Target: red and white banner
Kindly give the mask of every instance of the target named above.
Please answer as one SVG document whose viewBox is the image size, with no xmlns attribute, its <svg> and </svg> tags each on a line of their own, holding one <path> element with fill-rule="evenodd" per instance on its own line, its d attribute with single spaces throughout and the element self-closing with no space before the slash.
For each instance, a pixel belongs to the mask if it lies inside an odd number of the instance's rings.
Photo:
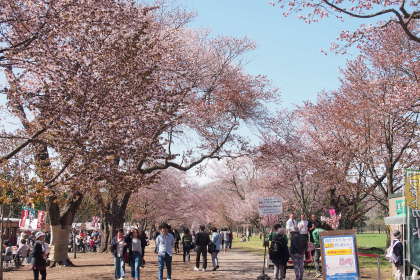
<svg viewBox="0 0 420 280">
<path fill-rule="evenodd" d="M 26 219 L 28 218 L 29 212 L 28 210 L 22 210 L 21 217 L 19 225 L 20 228 L 24 228 L 26 224 Z"/>
<path fill-rule="evenodd" d="M 45 223 L 45 211 L 38 211 L 37 225 L 37 229 L 42 229 Z"/>
<path fill-rule="evenodd" d="M 94 216 L 93 215 L 92 220 L 91 226 L 95 228 L 98 227 L 99 227 L 99 225 L 100 217 L 96 216 Z"/>
</svg>

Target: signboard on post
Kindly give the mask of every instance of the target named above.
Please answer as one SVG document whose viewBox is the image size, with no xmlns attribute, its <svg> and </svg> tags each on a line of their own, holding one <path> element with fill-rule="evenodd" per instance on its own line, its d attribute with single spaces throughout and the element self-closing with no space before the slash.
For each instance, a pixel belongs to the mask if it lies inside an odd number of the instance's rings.
<svg viewBox="0 0 420 280">
<path fill-rule="evenodd" d="M 283 213 L 283 207 L 282 200 L 276 197 L 267 197 L 259 199 L 259 210 L 260 216 L 277 215 L 279 215 Z"/>
<path fill-rule="evenodd" d="M 320 234 L 322 261 L 323 259 L 323 274 L 324 280 L 356 280 L 360 279 L 359 265 L 357 253 L 356 233 L 353 229 L 349 231 L 325 231 Z"/>
<path fill-rule="evenodd" d="M 411 266 L 420 271 L 420 254 L 418 253 L 420 250 L 420 170 L 406 170 L 405 179 L 405 193 L 407 209 L 408 214 L 407 217 L 407 240 L 408 248 L 407 253 L 409 262 Z"/>
</svg>

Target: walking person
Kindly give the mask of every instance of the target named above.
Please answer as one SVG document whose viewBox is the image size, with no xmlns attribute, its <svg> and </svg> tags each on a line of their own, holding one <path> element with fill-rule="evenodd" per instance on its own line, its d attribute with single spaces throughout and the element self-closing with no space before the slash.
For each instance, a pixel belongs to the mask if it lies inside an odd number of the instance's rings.
<svg viewBox="0 0 420 280">
<path fill-rule="evenodd" d="M 148 238 L 147 235 L 144 230 L 141 230 L 140 233 L 140 237 L 142 249 L 142 256 L 141 267 L 144 267 L 146 263 L 145 260 L 145 249 L 149 244 Z"/>
<path fill-rule="evenodd" d="M 143 249 L 141 237 L 140 233 L 138 229 L 133 229 L 129 236 L 127 240 L 129 255 L 128 253 L 131 267 L 131 275 L 134 280 L 139 280 L 140 278 L 140 267 L 142 262 L 143 254 Z"/>
<path fill-rule="evenodd" d="M 190 261 L 190 252 L 192 248 L 193 250 L 193 238 L 191 234 L 189 229 L 188 228 L 184 230 L 184 234 L 183 234 L 181 242 L 183 247 L 183 262 L 185 263 L 187 260 L 187 258 L 189 263 Z"/>
<path fill-rule="evenodd" d="M 296 280 L 303 280 L 304 270 L 304 256 L 307 249 L 307 240 L 304 238 L 305 237 L 297 232 L 292 232 L 292 234 L 290 252 L 293 262 L 294 269 L 296 278 Z"/>
<path fill-rule="evenodd" d="M 200 232 L 196 234 L 196 237 L 195 242 L 197 255 L 196 256 L 196 265 L 194 269 L 194 270 L 199 271 L 200 269 L 200 258 L 202 255 L 203 261 L 203 265 L 201 271 L 206 271 L 207 267 L 207 246 L 208 246 L 210 242 L 210 238 L 208 233 L 206 232 L 205 231 L 205 226 L 201 224 L 200 228 Z"/>
<path fill-rule="evenodd" d="M 221 235 L 218 233 L 217 228 L 213 228 L 212 230 L 211 241 L 212 246 L 209 245 L 209 252 L 211 253 L 213 269 L 213 271 L 216 271 L 219 267 L 219 262 L 218 255 L 221 249 L 221 245 L 222 239 Z M 211 247 L 213 248 L 210 249 L 210 246 Z"/>
<path fill-rule="evenodd" d="M 274 280 L 285 279 L 286 275 L 287 263 L 289 259 L 288 239 L 284 228 L 281 228 L 280 224 L 276 224 L 273 228 L 273 233 L 271 236 L 271 243 L 269 249 L 269 255 L 270 259 L 274 265 Z"/>
<path fill-rule="evenodd" d="M 230 247 L 231 247 L 230 243 L 231 239 L 230 240 L 231 236 L 231 235 L 229 231 L 227 230 L 229 229 L 225 229 L 225 231 L 223 231 L 223 238 L 224 242 L 223 240 L 224 246 L 224 252 L 225 254 Z"/>
<path fill-rule="evenodd" d="M 320 233 L 324 231 L 326 231 L 320 227 L 318 223 L 314 223 L 313 226 L 312 234 L 312 238 L 315 249 L 314 259 L 315 265 L 316 274 L 315 277 L 318 278 L 322 276 L 320 266 L 321 249 L 320 248 Z"/>
<path fill-rule="evenodd" d="M 175 253 L 178 254 L 179 254 L 179 245 L 181 238 L 179 233 L 178 230 L 175 229 L 174 231 L 175 243 Z"/>
<path fill-rule="evenodd" d="M 233 239 L 233 233 L 229 228 L 228 232 L 229 240 L 228 248 L 231 249 L 232 249 Z"/>
<path fill-rule="evenodd" d="M 125 263 L 128 259 L 128 255 L 127 251 L 128 247 L 127 241 L 124 235 L 124 230 L 120 228 L 117 232 L 116 236 L 112 239 L 111 244 L 111 252 L 112 252 L 114 256 L 115 274 L 115 279 L 121 280 L 124 279 L 125 273 Z"/>
<path fill-rule="evenodd" d="M 47 273 L 46 271 L 47 261 L 46 263 L 47 252 L 45 244 L 45 234 L 42 232 L 37 232 L 35 236 L 35 240 L 34 248 L 32 254 L 32 267 L 34 278 L 34 280 L 39 280 L 39 275 L 41 275 L 41 280 L 46 280 Z"/>
<path fill-rule="evenodd" d="M 156 239 L 156 243 L 158 258 L 159 269 L 158 274 L 158 280 L 163 280 L 163 272 L 166 265 L 167 272 L 167 280 L 171 280 L 172 264 L 172 257 L 175 240 L 174 236 L 171 234 L 169 234 L 169 225 L 164 223 L 160 225 L 159 230 L 160 228 L 160 235 Z"/>
<path fill-rule="evenodd" d="M 393 272 L 394 280 L 403 280 L 404 275 L 403 266 L 403 245 L 401 241 L 401 231 L 397 230 L 393 232 L 393 236 L 394 238 L 391 243 L 391 246 L 388 248 L 386 257 L 387 257 L 392 264 L 393 266 Z"/>
</svg>

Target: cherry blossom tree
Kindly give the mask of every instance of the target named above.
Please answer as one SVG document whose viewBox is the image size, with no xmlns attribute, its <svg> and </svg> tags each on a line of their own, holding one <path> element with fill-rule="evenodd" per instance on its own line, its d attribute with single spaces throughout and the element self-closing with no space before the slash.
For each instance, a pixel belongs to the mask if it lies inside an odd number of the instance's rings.
<svg viewBox="0 0 420 280">
<path fill-rule="evenodd" d="M 94 189 L 97 193 L 104 181 L 109 194 L 118 194 L 112 202 L 113 229 L 122 221 L 131 193 L 162 170 L 172 167 L 185 171 L 210 158 L 222 158 L 234 153 L 237 142 L 240 151 L 245 144 L 237 132 L 239 121 L 257 118 L 263 114 L 262 103 L 270 99 L 273 92 L 264 77 L 254 77 L 244 73 L 238 59 L 245 52 L 254 48 L 253 43 L 246 39 L 224 38 L 209 38 L 204 34 L 187 29 L 185 25 L 190 18 L 190 14 L 178 11 L 167 12 L 154 7 L 141 6 L 131 1 L 100 1 L 85 0 L 69 6 L 67 1 L 56 1 L 55 9 L 60 12 L 48 26 L 48 36 L 38 44 L 9 54 L 15 62 L 6 68 L 8 86 L 5 91 L 9 112 L 21 121 L 22 131 L 28 139 L 19 149 L 24 149 L 30 142 L 33 153 L 35 174 L 48 192 L 47 201 L 53 232 L 54 253 L 52 259 L 58 262 L 69 262 L 65 250 L 69 228 L 85 192 Z M 174 146 L 192 134 L 196 145 L 186 151 L 175 151 Z M 11 26 L 7 33 L 8 38 L 19 37 L 18 26 Z M 28 34 L 35 32 L 36 24 L 26 26 Z M 30 10 L 21 10 L 19 16 L 25 17 Z M 17 153 L 5 155 L 4 161 Z M 109 204 L 103 203 L 105 210 Z"/>
<path fill-rule="evenodd" d="M 399 25 L 398 32 L 403 33 L 406 37 L 414 42 L 420 42 L 417 29 L 420 17 L 420 13 L 417 1 L 413 0 L 408 1 L 404 0 L 383 1 L 367 0 L 360 1 L 350 0 L 346 1 L 338 0 L 318 0 L 314 1 L 310 0 L 299 1 L 293 0 L 273 0 L 272 4 L 278 6 L 284 11 L 283 15 L 288 16 L 291 14 L 298 14 L 300 19 L 308 23 L 316 22 L 323 19 L 332 16 L 336 16 L 341 22 L 346 17 L 351 17 L 361 19 L 378 19 L 378 23 L 370 25 L 361 25 L 355 32 L 342 31 L 339 39 L 351 44 L 365 37 L 379 33 L 390 25 Z"/>
<path fill-rule="evenodd" d="M 401 190 L 403 172 L 404 168 L 418 165 L 418 73 L 419 69 L 416 60 L 419 45 L 398 31 L 398 26 L 391 24 L 374 36 L 375 40 L 367 40 L 362 43 L 360 56 L 350 62 L 343 71 L 341 87 L 336 91 L 320 93 L 317 102 L 307 102 L 291 114 L 296 117 L 294 125 L 290 125 L 290 115 L 281 114 L 276 118 L 267 122 L 267 128 L 264 132 L 264 143 L 260 148 L 262 165 L 277 173 L 282 191 L 298 186 L 294 201 L 321 211 L 332 208 L 342 215 L 341 227 L 351 228 L 364 219 L 365 212 L 379 203 L 386 213 L 388 196 Z M 312 193 L 312 198 L 319 198 L 321 203 L 302 199 Z"/>
</svg>

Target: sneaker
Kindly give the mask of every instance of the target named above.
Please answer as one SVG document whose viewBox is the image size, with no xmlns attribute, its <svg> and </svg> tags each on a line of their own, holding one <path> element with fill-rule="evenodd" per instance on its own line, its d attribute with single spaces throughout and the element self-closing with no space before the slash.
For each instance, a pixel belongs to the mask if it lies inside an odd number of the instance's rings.
<svg viewBox="0 0 420 280">
<path fill-rule="evenodd" d="M 196 267 L 194 267 L 194 271 L 200 271 L 200 269 Z"/>
<path fill-rule="evenodd" d="M 318 278 L 322 276 L 322 274 L 318 273 L 316 273 L 315 278 Z"/>
</svg>

